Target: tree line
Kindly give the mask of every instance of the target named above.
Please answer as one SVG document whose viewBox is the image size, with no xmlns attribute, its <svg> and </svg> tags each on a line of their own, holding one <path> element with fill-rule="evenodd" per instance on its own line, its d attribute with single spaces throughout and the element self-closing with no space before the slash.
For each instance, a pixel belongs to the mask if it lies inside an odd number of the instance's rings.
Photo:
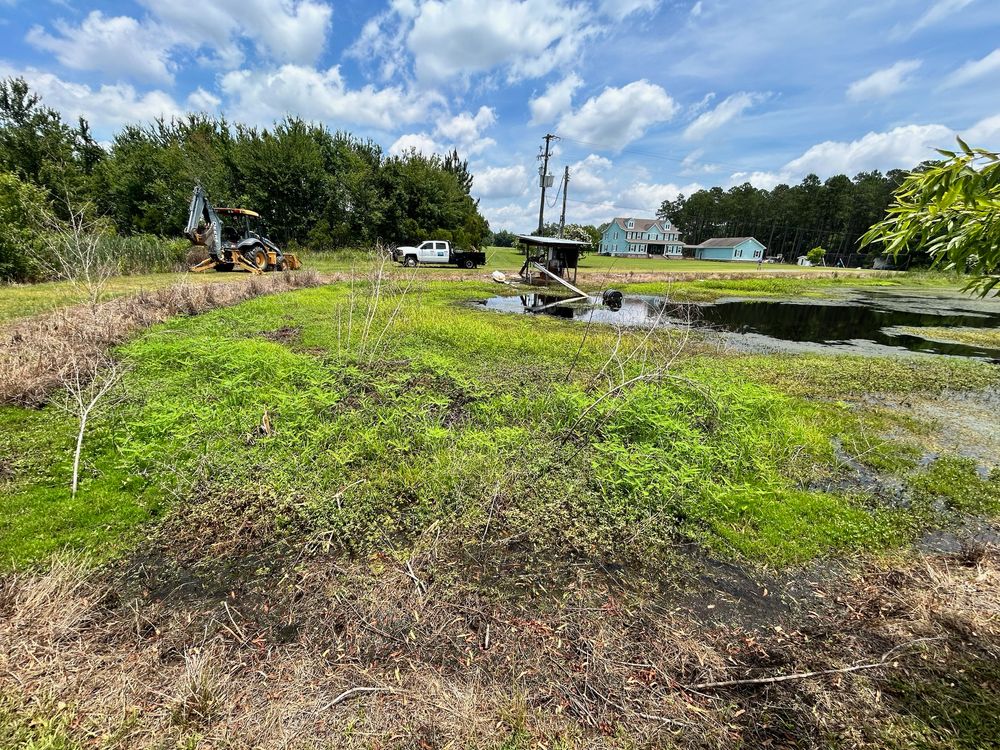
<svg viewBox="0 0 1000 750">
<path fill-rule="evenodd" d="M 686 244 L 698 244 L 712 237 L 753 236 L 765 245 L 769 256 L 781 256 L 790 262 L 817 246 L 827 250 L 827 263 L 840 261 L 848 265 L 859 265 L 871 250 L 861 246 L 861 239 L 870 227 L 883 219 L 896 191 L 909 173 L 902 170 L 892 170 L 884 174 L 878 170 L 858 173 L 853 179 L 841 174 L 822 181 L 814 174 L 807 175 L 799 185 L 780 184 L 768 191 L 746 183 L 725 190 L 715 187 L 663 202 L 658 212 L 659 218 L 668 218 L 680 228 Z"/>
<path fill-rule="evenodd" d="M 377 143 L 290 116 L 266 129 L 199 114 L 122 128 L 106 147 L 96 142 L 85 119 L 70 124 L 40 99 L 22 78 L 0 80 L 0 259 L 0 278 L 25 278 L 38 271 L 26 263 L 23 244 L 41 241 L 30 217 L 45 206 L 65 215 L 67 205 L 86 205 L 109 222 L 116 234 L 177 237 L 185 225 L 193 185 L 202 184 L 214 205 L 252 208 L 263 214 L 273 240 L 324 250 L 368 245 L 378 240 L 399 244 L 446 238 L 461 247 L 482 245 L 490 230 L 470 192 L 474 176 L 458 153 L 426 156 L 415 151 L 388 156 Z"/>
</svg>

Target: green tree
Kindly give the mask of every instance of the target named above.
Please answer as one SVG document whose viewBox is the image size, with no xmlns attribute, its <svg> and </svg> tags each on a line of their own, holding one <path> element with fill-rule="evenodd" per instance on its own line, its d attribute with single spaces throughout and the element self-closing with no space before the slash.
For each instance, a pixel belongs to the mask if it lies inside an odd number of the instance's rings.
<svg viewBox="0 0 1000 750">
<path fill-rule="evenodd" d="M 517 238 L 515 234 L 507 230 L 501 230 L 493 235 L 491 243 L 493 246 L 509 248 L 513 246 Z"/>
<path fill-rule="evenodd" d="M 806 254 L 807 260 L 814 265 L 818 265 L 823 263 L 827 251 L 822 247 L 818 246 L 809 250 Z"/>
<path fill-rule="evenodd" d="M 928 252 L 934 266 L 961 271 L 968 270 L 974 277 L 965 287 L 984 296 L 1000 283 L 1000 154 L 969 146 L 959 138 L 960 152 L 938 150 L 945 158 L 907 176 L 895 193 L 887 218 L 871 227 L 861 240 L 866 245 L 879 242 L 887 254 L 896 258 L 919 249 Z"/>
<path fill-rule="evenodd" d="M 33 260 L 42 250 L 42 242 L 37 229 L 37 221 L 46 211 L 46 197 L 43 190 L 20 179 L 14 174 L 0 172 L 0 280 L 11 281 L 24 281 L 34 279 L 41 272 Z"/>
</svg>

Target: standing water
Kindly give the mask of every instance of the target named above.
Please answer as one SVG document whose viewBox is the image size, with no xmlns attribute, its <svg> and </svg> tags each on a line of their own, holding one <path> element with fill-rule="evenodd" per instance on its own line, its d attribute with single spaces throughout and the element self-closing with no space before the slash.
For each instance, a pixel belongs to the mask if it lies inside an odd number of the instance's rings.
<svg viewBox="0 0 1000 750">
<path fill-rule="evenodd" d="M 1000 299 L 980 299 L 954 294 L 926 294 L 880 291 L 857 292 L 842 300 L 763 300 L 731 299 L 709 304 L 685 304 L 654 296 L 625 296 L 619 309 L 609 307 L 594 299 L 571 301 L 553 295 L 534 293 L 517 296 L 496 296 L 482 303 L 487 309 L 512 313 L 549 315 L 578 321 L 642 327 L 690 324 L 723 332 L 737 346 L 786 350 L 847 349 L 870 354 L 919 352 L 986 359 L 1000 364 L 1000 349 L 938 340 L 921 336 L 911 330 L 929 327 L 1000 329 Z"/>
</svg>

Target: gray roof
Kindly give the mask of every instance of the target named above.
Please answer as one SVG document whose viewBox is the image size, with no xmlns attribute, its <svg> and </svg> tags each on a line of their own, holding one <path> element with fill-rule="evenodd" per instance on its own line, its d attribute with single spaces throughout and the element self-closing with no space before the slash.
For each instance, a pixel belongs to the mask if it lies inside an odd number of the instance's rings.
<svg viewBox="0 0 1000 750">
<path fill-rule="evenodd" d="M 643 232 L 648 231 L 654 225 L 663 225 L 662 221 L 658 219 L 643 219 L 631 217 L 616 217 L 612 222 L 619 224 L 621 228 L 627 231 L 634 231 Z M 627 226 L 627 221 L 633 221 L 634 225 L 630 230 Z"/>
<path fill-rule="evenodd" d="M 537 236 L 533 235 L 517 235 L 517 237 L 527 245 L 542 246 L 588 246 L 592 243 L 561 238 Z"/>
<path fill-rule="evenodd" d="M 759 243 L 754 237 L 735 237 L 733 238 L 711 238 L 693 247 L 708 248 L 730 248 L 735 247 L 749 240 L 753 240 L 763 247 L 763 243 Z"/>
</svg>

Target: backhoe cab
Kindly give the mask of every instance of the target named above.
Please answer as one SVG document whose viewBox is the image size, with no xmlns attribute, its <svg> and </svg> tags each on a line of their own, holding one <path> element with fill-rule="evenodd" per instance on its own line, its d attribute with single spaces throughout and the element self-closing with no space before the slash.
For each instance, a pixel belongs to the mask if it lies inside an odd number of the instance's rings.
<svg viewBox="0 0 1000 750">
<path fill-rule="evenodd" d="M 188 223 L 183 234 L 195 245 L 205 247 L 209 257 L 189 268 L 191 272 L 200 272 L 209 270 L 228 271 L 240 268 L 255 274 L 275 270 L 297 269 L 302 266 L 296 255 L 283 253 L 266 235 L 266 228 L 257 212 L 240 208 L 214 208 L 209 202 L 201 185 L 195 187 L 190 207 Z"/>
</svg>

